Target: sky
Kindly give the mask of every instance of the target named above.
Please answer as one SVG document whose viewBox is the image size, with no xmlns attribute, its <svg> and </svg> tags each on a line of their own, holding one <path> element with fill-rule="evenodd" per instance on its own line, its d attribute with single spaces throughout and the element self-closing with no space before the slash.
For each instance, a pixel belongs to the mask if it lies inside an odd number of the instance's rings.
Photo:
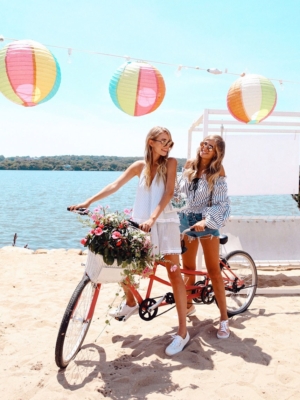
<svg viewBox="0 0 300 400">
<path fill-rule="evenodd" d="M 30 39 L 41 43 L 50 49 L 60 64 L 62 79 L 58 93 L 49 101 L 35 107 L 23 107 L 12 102 L 0 94 L 1 131 L 0 154 L 6 157 L 15 156 L 92 155 L 143 156 L 145 136 L 152 127 L 158 125 L 167 127 L 171 131 L 175 145 L 171 155 L 185 158 L 187 154 L 187 133 L 190 126 L 202 113 L 205 108 L 226 109 L 226 96 L 231 85 L 239 77 L 230 74 L 212 75 L 205 71 L 210 68 L 236 73 L 253 73 L 286 81 L 295 81 L 299 83 L 284 82 L 282 87 L 277 81 L 273 81 L 278 95 L 276 111 L 300 111 L 300 0 L 247 0 L 88 0 L 84 2 L 73 0 L 1 0 L 0 33 L 5 38 Z M 76 49 L 126 56 L 141 60 L 150 60 L 163 76 L 166 84 L 166 93 L 163 103 L 155 112 L 141 117 L 132 117 L 122 112 L 113 104 L 108 91 L 110 79 L 118 67 L 124 63 L 125 59 L 81 52 Z M 204 70 L 183 69 L 178 74 L 178 65 L 198 66 Z M 11 41 L 0 42 L 0 50 Z M 166 62 L 174 65 L 162 65 L 158 62 Z M 73 49 L 69 58 L 67 48 Z"/>
</svg>

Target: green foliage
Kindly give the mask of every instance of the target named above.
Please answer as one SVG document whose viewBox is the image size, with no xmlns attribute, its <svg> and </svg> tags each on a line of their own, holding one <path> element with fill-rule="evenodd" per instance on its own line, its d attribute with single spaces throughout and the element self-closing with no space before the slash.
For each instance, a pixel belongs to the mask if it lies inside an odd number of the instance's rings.
<svg viewBox="0 0 300 400">
<path fill-rule="evenodd" d="M 92 228 L 81 241 L 84 246 L 89 248 L 93 253 L 102 255 L 105 265 L 113 265 L 116 260 L 117 265 L 123 267 L 123 273 L 132 280 L 134 274 L 147 274 L 152 273 L 152 267 L 155 260 L 153 253 L 153 246 L 151 243 L 149 234 L 142 231 L 131 226 L 128 220 L 131 210 L 125 210 L 122 212 L 108 213 L 107 207 L 98 206 L 92 213 L 90 210 L 88 214 L 91 219 L 88 223 Z"/>
<path fill-rule="evenodd" d="M 31 157 L 27 156 L 17 157 L 5 157 L 0 155 L 0 170 L 41 170 L 64 171 L 123 171 L 136 161 L 142 159 L 142 157 L 127 157 L 105 156 L 83 156 L 69 155 L 46 157 L 45 156 L 39 157 Z M 181 159 L 177 159 L 178 163 L 178 170 L 180 172 L 185 163 L 185 159 L 179 158 Z"/>
</svg>

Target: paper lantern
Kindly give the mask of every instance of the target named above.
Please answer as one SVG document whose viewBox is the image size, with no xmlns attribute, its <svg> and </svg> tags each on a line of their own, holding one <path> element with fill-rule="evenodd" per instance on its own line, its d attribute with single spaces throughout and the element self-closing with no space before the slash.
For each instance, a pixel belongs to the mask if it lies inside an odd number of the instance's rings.
<svg viewBox="0 0 300 400">
<path fill-rule="evenodd" d="M 157 69 L 148 63 L 138 62 L 127 62 L 119 67 L 111 79 L 109 87 L 109 92 L 113 102 L 119 109 L 132 116 L 141 116 L 153 112 L 159 107 L 163 100 L 165 95 L 165 85 L 163 77 Z"/>
<path fill-rule="evenodd" d="M 50 100 L 56 93 L 60 85 L 61 77 L 60 68 L 56 59 L 53 55 L 46 47 L 39 43 L 29 40 L 21 40 L 12 42 L 0 50 L 0 90 L 5 97 L 18 104 L 27 107 L 32 107 Z"/>
<path fill-rule="evenodd" d="M 256 124 L 267 118 L 272 112 L 276 106 L 277 96 L 276 89 L 270 80 L 262 76 L 254 74 L 249 74 L 236 80 L 229 89 L 227 96 L 227 107 L 232 116 L 239 121 L 249 124 Z"/>
</svg>

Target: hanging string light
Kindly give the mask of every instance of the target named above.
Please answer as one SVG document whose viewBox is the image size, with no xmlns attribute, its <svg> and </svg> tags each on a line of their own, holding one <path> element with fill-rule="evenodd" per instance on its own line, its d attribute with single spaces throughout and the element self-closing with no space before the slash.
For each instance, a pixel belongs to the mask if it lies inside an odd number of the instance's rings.
<svg viewBox="0 0 300 400">
<path fill-rule="evenodd" d="M 124 59 L 127 61 L 131 60 L 134 61 L 141 61 L 141 58 L 132 57 L 121 55 L 96 51 L 84 49 L 80 49 L 72 48 L 72 52 L 80 52 L 84 53 L 97 55 L 117 58 Z M 204 68 L 197 66 L 193 66 L 181 64 L 180 65 L 182 69 L 187 69 L 203 71 L 209 72 L 216 75 L 222 74 L 222 71 L 217 68 Z M 164 65 L 173 67 L 178 68 L 178 64 L 166 62 L 155 60 L 142 59 L 142 61 L 147 63 Z M 300 84 L 300 81 L 295 81 L 277 78 L 272 78 L 268 77 L 269 80 L 278 82 L 287 83 Z M 71 47 L 69 47 L 47 44 L 44 46 L 50 47 L 67 50 Z M 19 39 L 10 38 L 6 37 L 0 35 L 0 42 L 5 40 L 10 41 L 14 41 Z M 241 76 L 241 73 L 231 72 L 228 71 L 227 67 L 224 72 L 225 73 L 231 75 L 237 76 Z"/>
</svg>

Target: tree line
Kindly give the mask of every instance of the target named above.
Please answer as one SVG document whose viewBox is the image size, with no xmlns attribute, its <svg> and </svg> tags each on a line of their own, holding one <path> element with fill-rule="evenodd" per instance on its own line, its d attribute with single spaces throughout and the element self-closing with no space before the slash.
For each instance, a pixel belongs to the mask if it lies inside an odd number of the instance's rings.
<svg viewBox="0 0 300 400">
<path fill-rule="evenodd" d="M 72 155 L 31 157 L 30 156 L 12 157 L 5 157 L 0 154 L 0 170 L 37 170 L 60 171 L 124 171 L 129 165 L 138 160 L 143 159 L 143 157 L 128 157 L 106 156 L 78 156 Z M 181 171 L 185 163 L 186 159 L 180 158 L 176 160 L 178 163 L 177 170 Z"/>
</svg>

